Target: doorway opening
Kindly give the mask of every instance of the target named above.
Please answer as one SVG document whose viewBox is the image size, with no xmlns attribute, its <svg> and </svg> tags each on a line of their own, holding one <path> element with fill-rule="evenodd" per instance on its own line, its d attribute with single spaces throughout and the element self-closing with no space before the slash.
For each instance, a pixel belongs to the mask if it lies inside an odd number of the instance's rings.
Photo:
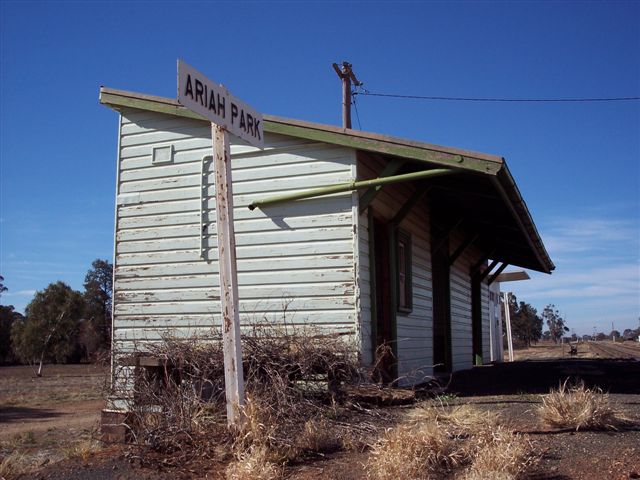
<svg viewBox="0 0 640 480">
<path fill-rule="evenodd" d="M 452 372 L 451 329 L 450 286 L 449 247 L 448 234 L 432 222 L 431 229 L 432 284 L 433 290 L 433 355 L 434 371 L 442 373 Z"/>
<path fill-rule="evenodd" d="M 394 349 L 395 334 L 392 320 L 393 312 L 393 303 L 390 298 L 392 290 L 391 285 L 390 252 L 390 226 L 384 219 L 374 218 L 373 225 L 375 284 L 375 332 L 374 359 L 376 379 L 384 383 L 391 383 L 394 379 L 394 370 L 395 364 Z"/>
</svg>

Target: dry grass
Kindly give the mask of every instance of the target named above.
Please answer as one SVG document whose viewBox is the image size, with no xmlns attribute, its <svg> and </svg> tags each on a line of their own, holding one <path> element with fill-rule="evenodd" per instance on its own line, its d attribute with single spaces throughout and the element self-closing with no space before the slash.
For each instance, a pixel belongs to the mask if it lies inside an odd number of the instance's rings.
<svg viewBox="0 0 640 480">
<path fill-rule="evenodd" d="M 302 452 L 325 453 L 339 450 L 343 448 L 343 444 L 338 436 L 335 428 L 330 421 L 321 417 L 311 419 L 306 422 L 302 431 L 298 437 L 297 442 L 298 449 Z"/>
<path fill-rule="evenodd" d="M 0 447 L 8 448 L 12 450 L 21 448 L 34 446 L 36 443 L 35 433 L 31 430 L 27 430 L 26 432 L 20 433 L 14 435 L 9 439 L 1 442 Z"/>
<path fill-rule="evenodd" d="M 532 446 L 528 438 L 522 435 L 513 433 L 502 425 L 498 425 L 484 431 L 484 438 L 478 437 L 476 443 L 478 447 L 466 476 L 467 480 L 484 480 L 488 479 L 501 480 L 514 480 L 520 478 L 535 463 L 536 459 L 532 454 Z"/>
<path fill-rule="evenodd" d="M 25 366 L 3 367 L 0 373 L 0 406 L 49 406 L 55 403 L 78 401 L 97 400 L 102 398 L 105 377 L 108 373 L 108 369 L 91 365 L 47 365 L 44 370 L 44 376 L 39 378 L 34 377 L 31 367 Z"/>
<path fill-rule="evenodd" d="M 382 438 L 372 446 L 368 466 L 369 477 L 379 480 L 419 479 L 426 479 L 437 476 L 451 468 L 457 466 L 463 460 L 462 453 L 456 446 L 454 439 L 448 436 L 437 424 L 431 423 L 421 424 L 402 424 L 386 431 Z"/>
<path fill-rule="evenodd" d="M 241 429 L 236 436 L 232 449 L 238 458 L 251 459 L 259 453 L 266 461 L 275 464 L 281 464 L 310 455 L 336 451 L 344 448 L 341 428 L 337 428 L 331 420 L 319 414 L 303 422 L 301 427 L 284 430 L 279 418 L 273 415 L 273 406 L 266 407 L 263 403 L 250 396 L 243 410 L 244 416 L 244 422 Z"/>
<path fill-rule="evenodd" d="M 14 451 L 3 458 L 0 462 L 0 479 L 8 480 L 12 480 L 22 474 L 26 473 L 31 470 L 32 464 L 28 457 L 18 452 Z"/>
<path fill-rule="evenodd" d="M 499 478 L 518 479 L 532 464 L 534 459 L 531 453 L 531 445 L 525 436 L 513 434 L 510 429 L 502 424 L 498 415 L 491 412 L 485 412 L 468 405 L 451 406 L 424 406 L 413 409 L 399 425 L 387 431 L 383 438 L 372 446 L 367 469 L 370 478 L 378 480 L 424 479 L 437 478 L 453 474 L 455 478 L 467 477 L 475 479 Z"/>
<path fill-rule="evenodd" d="M 554 428 L 568 428 L 577 430 L 616 430 L 629 423 L 629 419 L 625 417 L 611 405 L 608 395 L 603 393 L 600 389 L 590 389 L 585 387 L 584 383 L 569 386 L 566 380 L 559 388 L 542 397 L 542 406 L 537 410 L 543 425 Z"/>
<path fill-rule="evenodd" d="M 266 446 L 255 446 L 238 454 L 236 460 L 227 465 L 226 474 L 226 480 L 277 480 L 283 478 L 283 468 L 269 460 L 270 454 Z"/>
<path fill-rule="evenodd" d="M 490 411 L 483 411 L 468 404 L 460 404 L 462 405 L 444 406 L 436 407 L 429 405 L 424 405 L 414 409 L 408 413 L 408 418 L 415 422 L 433 422 L 447 427 L 452 435 L 464 435 L 494 426 L 500 423 L 500 418 L 497 413 Z"/>
<path fill-rule="evenodd" d="M 102 449 L 102 443 L 94 439 L 86 439 L 70 445 L 62 449 L 63 454 L 68 458 L 77 458 L 85 461 L 95 453 Z"/>
</svg>

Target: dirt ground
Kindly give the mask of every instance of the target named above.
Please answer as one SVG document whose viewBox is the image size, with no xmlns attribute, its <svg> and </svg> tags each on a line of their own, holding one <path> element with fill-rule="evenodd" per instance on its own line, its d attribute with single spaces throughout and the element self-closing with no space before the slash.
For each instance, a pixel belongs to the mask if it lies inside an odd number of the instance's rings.
<svg viewBox="0 0 640 480">
<path fill-rule="evenodd" d="M 619 347 L 632 352 L 637 352 L 637 356 L 640 357 L 640 342 L 627 341 L 614 343 L 607 341 L 594 343 L 581 341 L 577 345 L 577 355 L 573 356 L 570 353 L 570 348 L 568 344 L 556 344 L 552 342 L 541 342 L 528 348 L 518 349 L 514 350 L 514 361 L 520 361 L 542 359 L 558 359 L 563 358 L 568 359 L 575 358 L 579 359 L 586 358 L 611 358 L 611 355 L 606 355 L 597 347 L 601 345 L 611 348 Z M 505 359 L 508 358 L 505 350 Z"/>
<path fill-rule="evenodd" d="M 529 435 L 541 461 L 526 478 L 530 480 L 609 479 L 625 479 L 640 478 L 640 362 L 633 359 L 603 360 L 602 355 L 583 343 L 573 358 L 556 345 L 542 345 L 516 352 L 516 362 L 478 367 L 439 380 L 447 389 L 436 398 L 423 392 L 423 402 L 473 403 L 480 408 L 499 412 L 503 418 L 510 421 L 515 430 Z M 15 451 L 28 456 L 30 472 L 13 478 L 61 480 L 103 480 L 224 478 L 224 465 L 199 464 L 177 468 L 144 468 L 124 456 L 121 446 L 90 443 L 95 436 L 99 413 L 103 405 L 102 394 L 106 372 L 104 368 L 82 365 L 46 367 L 44 378 L 34 378 L 30 369 L 22 367 L 0 368 L 0 460 Z M 541 403 L 541 396 L 567 378 L 583 380 L 588 386 L 603 388 L 619 410 L 635 422 L 621 432 L 586 432 L 550 431 L 539 424 L 536 409 Z M 340 452 L 310 459 L 300 464 L 287 467 L 286 478 L 301 480 L 322 479 L 364 480 L 367 476 L 364 467 L 368 453 Z M 390 418 L 405 411 L 409 406 L 386 407 Z"/>
<path fill-rule="evenodd" d="M 3 427 L 0 431 L 0 441 L 5 441 L 18 434 L 32 432 L 37 435 L 47 432 L 58 431 L 62 429 L 85 429 L 99 419 L 97 415 L 104 405 L 103 394 L 106 378 L 107 369 L 91 365 L 52 365 L 45 367 L 43 377 L 37 378 L 30 367 L 14 367 L 0 368 L 0 423 Z"/>
<path fill-rule="evenodd" d="M 100 412 L 104 406 L 104 392 L 108 369 L 94 365 L 46 365 L 42 377 L 37 378 L 29 366 L 6 367 L 0 368 L 0 460 L 13 452 L 19 453 L 30 468 L 51 464 L 66 458 L 73 454 L 75 450 L 86 448 L 97 433 Z"/>
</svg>

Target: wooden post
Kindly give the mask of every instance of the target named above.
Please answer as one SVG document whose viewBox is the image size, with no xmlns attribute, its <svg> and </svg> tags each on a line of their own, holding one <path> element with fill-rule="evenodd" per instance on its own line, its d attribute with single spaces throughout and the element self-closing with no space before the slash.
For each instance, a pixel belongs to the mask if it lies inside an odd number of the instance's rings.
<svg viewBox="0 0 640 480">
<path fill-rule="evenodd" d="M 343 127 L 348 129 L 352 129 L 351 114 L 351 80 L 349 75 L 345 74 L 341 77 L 342 79 L 342 111 Z"/>
<path fill-rule="evenodd" d="M 357 80 L 352 70 L 352 65 L 347 62 L 342 62 L 342 69 L 334 62 L 333 67 L 342 82 L 342 95 L 343 99 L 342 104 L 342 111 L 343 127 L 350 129 L 352 128 L 351 115 L 351 102 L 352 96 L 351 89 L 352 81 L 357 87 L 363 84 Z"/>
<path fill-rule="evenodd" d="M 511 324 L 509 302 L 509 293 L 503 291 L 504 305 L 504 309 L 506 325 L 507 335 L 507 340 L 509 360 L 510 362 L 514 362 L 513 346 L 511 328 Z"/>
<path fill-rule="evenodd" d="M 244 404 L 244 386 L 242 362 L 241 334 L 240 330 L 237 275 L 233 207 L 232 174 L 228 134 L 225 127 L 212 123 L 212 135 L 214 155 L 218 254 L 219 262 L 220 296 L 222 323 L 225 379 L 225 388 L 227 407 L 227 418 L 229 426 L 238 426 L 241 422 L 242 413 L 241 408 Z"/>
</svg>

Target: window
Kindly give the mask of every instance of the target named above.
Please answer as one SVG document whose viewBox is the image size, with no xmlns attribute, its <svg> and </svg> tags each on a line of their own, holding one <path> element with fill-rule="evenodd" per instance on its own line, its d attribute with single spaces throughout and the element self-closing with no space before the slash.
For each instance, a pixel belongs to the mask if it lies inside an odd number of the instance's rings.
<svg viewBox="0 0 640 480">
<path fill-rule="evenodd" d="M 397 236 L 396 254 L 397 266 L 397 299 L 398 311 L 405 313 L 411 312 L 412 308 L 412 295 L 411 248 L 411 239 L 409 234 L 403 231 L 398 231 Z"/>
<path fill-rule="evenodd" d="M 152 149 L 152 164 L 164 164 L 173 162 L 173 145 L 165 145 L 163 146 L 157 146 Z"/>
</svg>

